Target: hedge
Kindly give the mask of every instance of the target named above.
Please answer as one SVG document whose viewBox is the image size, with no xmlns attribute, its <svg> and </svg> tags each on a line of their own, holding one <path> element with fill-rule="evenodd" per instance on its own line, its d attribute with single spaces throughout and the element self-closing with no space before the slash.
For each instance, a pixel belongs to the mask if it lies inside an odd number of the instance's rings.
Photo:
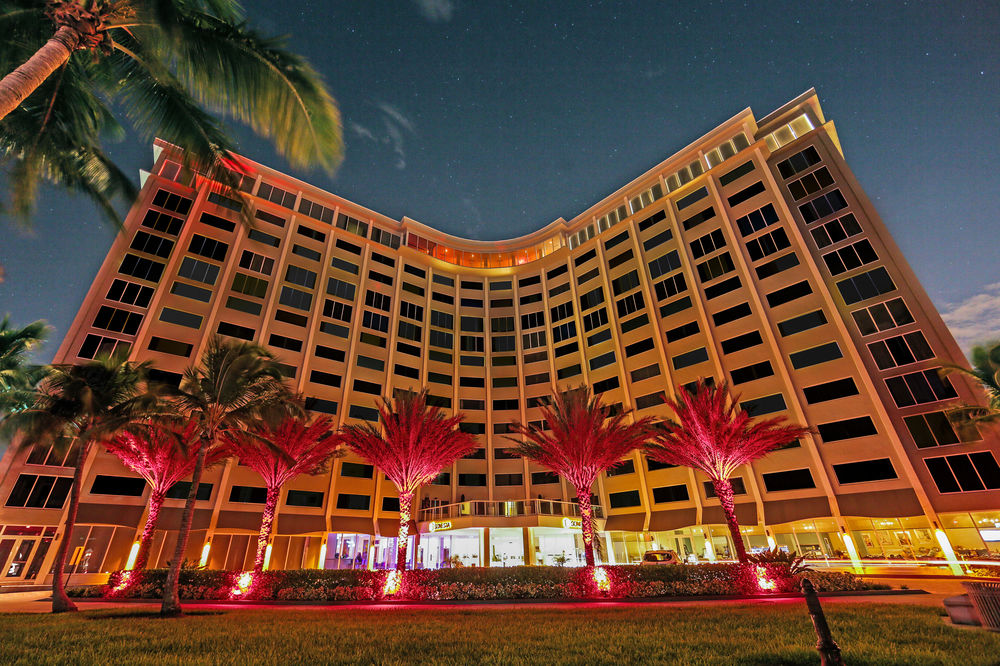
<svg viewBox="0 0 1000 666">
<path fill-rule="evenodd" d="M 397 597 L 412 600 L 624 598 L 750 594 L 762 593 L 757 581 L 757 568 L 730 564 L 704 564 L 700 565 L 604 566 L 610 589 L 599 589 L 591 570 L 584 568 L 537 566 L 494 568 L 473 567 L 406 571 Z M 309 601 L 376 600 L 384 598 L 383 589 L 389 572 L 360 570 L 284 570 L 266 571 L 252 581 L 248 588 L 236 592 L 242 571 L 186 570 L 181 572 L 180 593 L 181 599 L 232 599 Z M 112 573 L 106 586 L 71 589 L 70 595 L 111 598 L 157 598 L 162 596 L 166 569 Z M 768 564 L 761 569 L 765 577 L 774 582 L 773 592 L 797 592 L 802 577 L 809 577 L 818 591 L 851 591 L 886 588 L 863 581 L 853 574 L 828 571 L 809 571 L 803 574 L 790 574 L 787 566 Z"/>
</svg>

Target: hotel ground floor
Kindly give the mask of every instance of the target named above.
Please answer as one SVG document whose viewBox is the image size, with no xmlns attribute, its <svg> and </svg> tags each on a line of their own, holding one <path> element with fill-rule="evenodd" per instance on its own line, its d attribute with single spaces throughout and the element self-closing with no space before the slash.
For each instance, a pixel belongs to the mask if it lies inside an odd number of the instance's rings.
<svg viewBox="0 0 1000 666">
<path fill-rule="evenodd" d="M 958 563 L 1000 558 L 1000 510 L 939 514 L 943 529 L 936 530 L 924 516 L 889 518 L 843 517 L 844 530 L 833 517 L 818 518 L 777 525 L 747 525 L 740 527 L 749 550 L 758 551 L 772 546 L 800 553 L 814 560 L 897 562 L 951 559 L 950 549 Z M 411 568 L 437 568 L 462 566 L 583 565 L 584 553 L 578 518 L 558 509 L 535 515 L 479 515 L 475 503 L 467 502 L 440 511 L 445 517 L 413 523 L 408 543 Z M 273 569 L 325 568 L 330 569 L 390 569 L 395 563 L 397 521 L 389 519 L 335 519 L 331 521 L 339 530 L 290 533 L 295 524 L 278 518 L 278 528 L 268 549 L 267 566 Z M 604 564 L 636 564 L 648 550 L 672 550 L 689 563 L 730 559 L 734 551 L 728 528 L 723 524 L 694 525 L 661 531 L 614 529 L 614 516 L 597 518 L 597 559 Z M 83 521 L 72 530 L 66 573 L 74 585 L 101 582 L 106 573 L 126 567 L 141 526 L 104 524 Z M 0 525 L 0 585 L 48 583 L 60 530 L 56 525 L 17 525 L 15 512 L 6 512 Z M 196 524 L 184 559 L 209 568 L 238 570 L 253 567 L 257 533 L 252 529 L 208 528 Z M 152 550 L 151 566 L 165 567 L 176 545 L 176 530 L 157 531 Z"/>
</svg>

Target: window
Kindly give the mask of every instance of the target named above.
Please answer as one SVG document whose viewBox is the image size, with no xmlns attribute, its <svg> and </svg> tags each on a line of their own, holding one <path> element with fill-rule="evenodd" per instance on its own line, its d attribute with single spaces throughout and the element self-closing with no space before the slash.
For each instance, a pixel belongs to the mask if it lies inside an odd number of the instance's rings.
<svg viewBox="0 0 1000 666">
<path fill-rule="evenodd" d="M 559 483 L 559 476 L 553 472 L 547 471 L 541 471 L 531 473 L 531 485 L 546 485 Z"/>
<path fill-rule="evenodd" d="M 152 230 L 171 235 L 176 236 L 179 232 L 183 224 L 183 220 L 149 208 L 146 213 L 141 224 L 143 226 Z"/>
<path fill-rule="evenodd" d="M 556 348 L 554 355 L 557 358 L 576 352 L 579 350 L 578 342 L 574 341 Z"/>
<path fill-rule="evenodd" d="M 109 300 L 117 301 L 122 303 L 139 307 L 147 307 L 153 294 L 153 288 L 118 279 L 114 279 L 106 297 Z"/>
<path fill-rule="evenodd" d="M 130 249 L 140 252 L 151 254 L 163 258 L 167 258 L 171 253 L 174 243 L 172 240 L 153 235 L 142 231 L 137 231 L 130 245 Z"/>
<path fill-rule="evenodd" d="M 956 398 L 957 394 L 951 384 L 949 379 L 940 377 L 937 368 L 890 378 L 885 381 L 898 408 Z"/>
<path fill-rule="evenodd" d="M 769 361 L 764 361 L 758 363 L 731 370 L 732 382 L 735 385 L 766 377 L 772 376 L 774 372 Z"/>
<path fill-rule="evenodd" d="M 787 179 L 798 173 L 803 171 L 811 166 L 820 162 L 819 155 L 814 146 L 809 147 L 785 160 L 779 163 L 777 167 L 783 179 Z"/>
<path fill-rule="evenodd" d="M 511 335 L 507 336 L 492 336 L 491 341 L 491 350 L 494 352 L 508 352 L 515 351 L 515 336 Z"/>
<path fill-rule="evenodd" d="M 914 322 L 915 321 L 901 297 L 882 303 L 878 303 L 851 313 L 862 335 L 870 335 L 874 333 L 888 330 Z"/>
<path fill-rule="evenodd" d="M 608 269 L 615 269 L 633 258 L 633 253 L 631 249 L 629 249 L 608 260 Z"/>
<path fill-rule="evenodd" d="M 925 448 L 955 444 L 961 441 L 974 441 L 982 438 L 975 427 L 959 429 L 958 433 L 944 412 L 939 411 L 905 417 L 904 421 L 918 448 Z"/>
<path fill-rule="evenodd" d="M 248 239 L 273 247 L 279 247 L 281 242 L 279 238 L 256 229 L 251 229 L 248 233 Z"/>
<path fill-rule="evenodd" d="M 747 493 L 744 480 L 742 477 L 732 477 L 728 479 L 731 485 L 734 495 L 746 495 Z M 706 498 L 710 499 L 717 497 L 714 485 L 711 481 L 705 481 L 703 484 Z"/>
<path fill-rule="evenodd" d="M 879 434 L 870 416 L 865 416 L 817 425 L 817 429 L 824 442 L 831 442 Z"/>
<path fill-rule="evenodd" d="M 696 239 L 690 243 L 692 254 L 695 259 L 699 258 L 726 246 L 725 239 L 721 229 L 717 229 Z"/>
<path fill-rule="evenodd" d="M 614 295 L 617 296 L 639 286 L 638 272 L 634 270 L 611 281 L 612 290 Z"/>
<path fill-rule="evenodd" d="M 233 282 L 231 287 L 233 291 L 242 294 L 259 298 L 265 297 L 269 281 L 238 272 L 234 276 Z"/>
<path fill-rule="evenodd" d="M 550 309 L 550 314 L 552 322 L 556 322 L 571 316 L 573 315 L 573 305 L 571 301 L 556 306 Z"/>
<path fill-rule="evenodd" d="M 450 350 L 453 346 L 453 334 L 448 332 L 439 331 L 434 329 L 429 329 L 429 345 Z"/>
<path fill-rule="evenodd" d="M 762 339 L 759 331 L 752 331 L 752 332 L 740 335 L 724 340 L 720 344 L 721 348 L 724 354 L 729 354 L 756 346 L 762 344 Z"/>
<path fill-rule="evenodd" d="M 671 240 L 672 238 L 672 232 L 670 229 L 666 229 L 651 237 L 643 242 L 643 249 L 647 252 Z"/>
<path fill-rule="evenodd" d="M 506 474 L 495 474 L 495 486 L 518 486 L 523 485 L 523 475 L 519 473 L 510 473 Z"/>
<path fill-rule="evenodd" d="M 682 221 L 681 223 L 684 230 L 689 230 L 714 217 L 715 213 L 714 208 L 710 206 L 698 213 Z"/>
<path fill-rule="evenodd" d="M 631 371 L 630 376 L 632 383 L 654 377 L 659 376 L 661 372 L 660 367 L 657 362 L 651 365 Z"/>
<path fill-rule="evenodd" d="M 190 494 L 191 486 L 191 482 L 180 481 L 172 485 L 165 494 L 166 498 L 186 500 Z M 196 493 L 196 500 L 201 501 L 206 501 L 210 500 L 214 484 L 202 482 L 199 483 Z"/>
<path fill-rule="evenodd" d="M 793 251 L 758 266 L 755 269 L 758 279 L 764 279 L 778 274 L 799 265 L 799 260 L 797 256 Z"/>
<path fill-rule="evenodd" d="M 194 329 L 200 328 L 203 320 L 201 316 L 185 312 L 167 307 L 163 307 L 158 318 L 161 321 Z"/>
<path fill-rule="evenodd" d="M 616 360 L 615 351 L 610 351 L 592 358 L 589 360 L 590 369 L 594 370 L 613 364 Z"/>
<path fill-rule="evenodd" d="M 708 192 L 706 187 L 702 187 L 681 198 L 676 201 L 676 207 L 678 211 L 682 210 L 692 205 L 703 198 L 707 196 Z"/>
<path fill-rule="evenodd" d="M 545 325 L 544 313 L 539 311 L 539 312 L 526 313 L 521 315 L 521 328 L 524 330 L 538 327 Z"/>
<path fill-rule="evenodd" d="M 219 229 L 228 232 L 234 231 L 236 226 L 234 222 L 230 221 L 218 216 L 205 212 L 203 212 L 198 220 L 202 223 Z"/>
<path fill-rule="evenodd" d="M 554 343 L 558 343 L 564 340 L 568 339 L 577 335 L 576 325 L 575 321 L 571 321 L 564 324 L 557 326 L 552 329 L 552 337 Z"/>
<path fill-rule="evenodd" d="M 673 357 L 671 361 L 675 370 L 679 370 L 708 360 L 709 358 L 706 348 L 702 347 Z"/>
<path fill-rule="evenodd" d="M 202 256 L 215 261 L 224 261 L 228 250 L 228 244 L 220 241 L 196 234 L 195 233 L 190 242 L 188 248 L 188 252 Z"/>
<path fill-rule="evenodd" d="M 460 337 L 460 347 L 461 351 L 470 352 L 484 352 L 484 338 L 481 336 L 468 336 L 464 335 Z"/>
<path fill-rule="evenodd" d="M 830 245 L 854 236 L 860 234 L 863 230 L 854 215 L 850 213 L 839 218 L 818 226 L 811 230 L 811 234 L 819 250 Z"/>
<path fill-rule="evenodd" d="M 188 357 L 193 350 L 193 345 L 163 338 L 153 336 L 148 345 L 148 349 L 158 352 L 183 357 Z M 83 357 L 82 350 L 80 356 Z"/>
<path fill-rule="evenodd" d="M 718 297 L 735 290 L 742 286 L 740 279 L 737 275 L 705 288 L 704 292 L 706 300 L 711 300 Z"/>
<path fill-rule="evenodd" d="M 796 180 L 787 184 L 788 188 L 793 200 L 798 201 L 823 189 L 833 184 L 834 180 L 826 167 L 822 167 Z"/>
<path fill-rule="evenodd" d="M 549 297 L 553 298 L 569 291 L 570 290 L 570 286 L 568 282 L 554 287 L 549 290 Z M 507 303 L 504 307 L 509 307 L 511 304 L 509 299 L 498 299 L 491 302 L 491 307 L 502 307 L 498 304 L 502 301 Z"/>
<path fill-rule="evenodd" d="M 526 333 L 522 335 L 522 345 L 524 349 L 531 349 L 543 346 L 546 344 L 546 331 L 543 330 L 530 333 Z"/>
<path fill-rule="evenodd" d="M 644 313 L 626 321 L 622 322 L 620 326 L 622 333 L 627 333 L 646 325 L 649 323 L 649 317 Z"/>
<path fill-rule="evenodd" d="M 848 271 L 878 260 L 878 256 L 867 239 L 865 239 L 824 255 L 823 258 L 830 273 L 835 276 Z"/>
<path fill-rule="evenodd" d="M 286 496 L 286 505 L 291 506 L 297 506 L 319 508 L 323 506 L 324 493 L 320 492 L 299 490 L 289 490 Z"/>
<path fill-rule="evenodd" d="M 736 220 L 737 226 L 744 237 L 749 236 L 779 221 L 779 217 L 772 204 L 767 204 L 761 208 L 746 215 Z"/>
<path fill-rule="evenodd" d="M 404 281 L 402 285 L 402 290 L 415 295 L 423 297 L 425 294 L 425 289 L 416 285 Z"/>
<path fill-rule="evenodd" d="M 368 224 L 345 214 L 342 213 L 337 216 L 336 227 L 360 236 L 367 237 L 368 233 Z"/>
<path fill-rule="evenodd" d="M 661 276 L 678 269 L 682 266 L 681 265 L 678 252 L 675 249 L 666 254 L 648 263 L 651 279 L 657 279 Z"/>
<path fill-rule="evenodd" d="M 130 343 L 113 338 L 89 334 L 86 337 L 77 354 L 81 358 L 91 359 L 100 354 L 112 355 L 117 349 L 127 350 L 131 347 Z"/>
<path fill-rule="evenodd" d="M 398 333 L 399 337 L 416 342 L 420 342 L 422 338 L 422 331 L 421 327 L 411 323 L 402 321 L 398 321 Z"/>
<path fill-rule="evenodd" d="M 309 382 L 335 387 L 341 387 L 341 377 L 335 374 L 316 370 L 312 370 L 310 374 Z M 354 390 L 358 390 L 356 379 Z"/>
<path fill-rule="evenodd" d="M 463 332 L 484 332 L 484 319 L 480 317 L 472 317 L 464 316 L 460 318 L 460 327 Z"/>
<path fill-rule="evenodd" d="M 770 307 L 775 307 L 792 301 L 812 293 L 811 287 L 807 281 L 802 281 L 777 290 L 766 295 L 766 299 Z"/>
<path fill-rule="evenodd" d="M 898 478 L 890 459 L 886 458 L 852 462 L 832 465 L 839 484 L 844 484 L 868 482 Z"/>
<path fill-rule="evenodd" d="M 814 328 L 827 323 L 826 316 L 822 310 L 816 310 L 778 323 L 777 325 L 779 332 L 782 336 L 787 336 Z"/>
<path fill-rule="evenodd" d="M 234 485 L 230 490 L 229 502 L 263 504 L 266 502 L 267 490 L 263 487 L 255 487 Z"/>
<path fill-rule="evenodd" d="M 218 266 L 194 259 L 190 257 L 185 257 L 182 262 L 178 270 L 178 276 L 206 284 L 214 285 L 217 279 L 220 270 Z"/>
<path fill-rule="evenodd" d="M 669 277 L 654 285 L 654 289 L 658 300 L 662 301 L 686 290 L 687 286 L 683 274 L 679 273 L 671 277 Z"/>
<path fill-rule="evenodd" d="M 285 220 L 278 216 L 262 210 L 259 210 L 254 213 L 256 218 L 273 225 L 284 228 L 285 224 Z"/>
<path fill-rule="evenodd" d="M 969 454 L 964 454 L 924 459 L 938 489 L 941 493 L 966 492 L 1000 489 L 1000 468 L 992 452 L 985 451 Z"/>
<path fill-rule="evenodd" d="M 464 474 L 459 474 L 458 483 L 459 486 L 479 487 L 487 485 L 487 476 L 484 474 L 476 474 L 466 473 Z"/>
<path fill-rule="evenodd" d="M 309 311 L 312 304 L 312 294 L 287 286 L 283 286 L 279 296 L 279 303 L 286 306 L 305 311 Z"/>
<path fill-rule="evenodd" d="M 504 317 L 495 317 L 491 318 L 491 332 L 495 333 L 504 332 L 513 332 L 515 329 L 514 317 L 510 316 Z"/>
<path fill-rule="evenodd" d="M 519 298 L 519 305 L 528 305 L 542 301 L 542 297 L 541 293 L 537 293 L 533 294 L 525 295 Z M 463 303 L 468 300 L 476 300 L 474 299 L 462 299 Z"/>
<path fill-rule="evenodd" d="M 175 194 L 164 189 L 159 189 L 153 197 L 152 205 L 184 215 L 188 213 L 192 203 L 191 199 Z"/>
<path fill-rule="evenodd" d="M 140 497 L 144 492 L 146 484 L 145 480 L 141 478 L 104 475 L 97 475 L 94 480 L 90 490 L 90 494 L 110 495 Z"/>
<path fill-rule="evenodd" d="M 641 505 L 639 493 L 637 490 L 632 490 L 612 493 L 609 493 L 609 504 L 610 508 L 621 508 L 637 506 Z"/>
<path fill-rule="evenodd" d="M 730 207 L 736 206 L 765 191 L 765 187 L 761 181 L 759 181 L 728 197 L 727 201 Z"/>
<path fill-rule="evenodd" d="M 767 492 L 776 492 L 802 489 L 815 488 L 815 484 L 809 469 L 805 468 L 793 470 L 762 474 L 762 478 Z"/>
<path fill-rule="evenodd" d="M 119 273 L 152 282 L 158 282 L 163 272 L 165 265 L 161 263 L 129 253 L 125 255 L 119 268 Z M 185 262 L 189 261 L 186 257 Z M 217 268 L 213 267 L 218 272 Z"/>
<path fill-rule="evenodd" d="M 644 307 L 644 298 L 642 292 L 635 292 L 616 301 L 617 315 L 621 318 L 625 317 Z"/>
<path fill-rule="evenodd" d="M 322 257 L 321 253 L 297 244 L 294 244 L 292 248 L 292 253 L 298 256 L 314 261 L 320 261 Z"/>
<path fill-rule="evenodd" d="M 403 317 L 419 321 L 423 321 L 423 307 L 406 301 L 400 301 L 400 316 Z"/>
<path fill-rule="evenodd" d="M 720 177 L 719 181 L 722 186 L 727 186 L 743 176 L 750 173 L 754 170 L 755 166 L 752 160 L 744 163 L 738 166 Z"/>
<path fill-rule="evenodd" d="M 847 203 L 839 189 L 837 189 L 815 198 L 799 206 L 799 210 L 805 223 L 809 224 L 842 209 L 847 207 Z"/>
<path fill-rule="evenodd" d="M 758 416 L 779 411 L 786 409 L 786 404 L 782 395 L 779 393 L 771 395 L 740 402 L 740 407 L 752 416 Z"/>
<path fill-rule="evenodd" d="M 598 305 L 604 302 L 604 293 L 602 287 L 599 287 L 584 294 L 579 297 L 581 311 L 585 311 Z"/>
<path fill-rule="evenodd" d="M 454 315 L 434 310 L 431 310 L 430 322 L 432 326 L 449 329 L 454 329 Z"/>
<path fill-rule="evenodd" d="M 403 365 L 397 363 L 394 368 L 394 374 L 415 379 L 418 379 L 420 374 L 418 369 Z"/>
<path fill-rule="evenodd" d="M 784 229 L 779 228 L 769 233 L 760 235 L 755 239 L 750 240 L 746 242 L 748 253 L 754 262 L 782 250 L 790 247 L 790 242 Z"/>
<path fill-rule="evenodd" d="M 601 308 L 583 316 L 582 319 L 585 331 L 589 331 L 605 325 L 609 322 L 608 316 L 606 308 Z"/>
<path fill-rule="evenodd" d="M 137 331 L 143 319 L 142 314 L 132 312 L 107 306 L 101 306 L 93 323 L 94 327 L 133 336 Z"/>
<path fill-rule="evenodd" d="M 343 362 L 345 359 L 345 352 L 341 350 L 321 345 L 317 345 L 315 348 L 315 355 L 319 357 L 331 360 Z"/>
<path fill-rule="evenodd" d="M 353 263 L 335 256 L 330 261 L 331 267 L 355 275 L 359 275 L 359 267 Z M 369 279 L 373 279 L 391 285 L 393 280 L 382 274 L 375 271 L 369 271 Z"/>
<path fill-rule="evenodd" d="M 373 422 L 378 422 L 379 418 L 379 413 L 376 408 L 357 405 L 351 405 L 349 411 L 349 417 L 351 418 Z"/>
<path fill-rule="evenodd" d="M 808 404 L 815 404 L 845 397 L 860 394 L 852 378 L 845 378 L 803 388 L 803 393 Z"/>
<path fill-rule="evenodd" d="M 650 350 L 654 348 L 654 343 L 652 338 L 649 338 L 627 345 L 624 349 L 626 357 L 630 357 L 643 352 Z"/>
<path fill-rule="evenodd" d="M 337 498 L 337 509 L 353 510 L 368 511 L 370 507 L 370 495 L 363 495 L 343 493 L 338 493 Z"/>
<path fill-rule="evenodd" d="M 726 252 L 697 265 L 697 269 L 700 279 L 703 283 L 711 281 L 735 270 L 734 263 L 729 252 Z"/>
<path fill-rule="evenodd" d="M 570 366 L 563 368 L 557 370 L 557 376 L 559 380 L 565 379 L 582 374 L 582 370 L 580 364 L 575 364 Z"/>
<path fill-rule="evenodd" d="M 454 296 L 444 294 L 437 291 L 432 291 L 432 300 L 450 305 L 454 304 Z"/>
<path fill-rule="evenodd" d="M 255 333 L 254 329 L 222 321 L 218 324 L 217 332 L 222 335 L 248 340 L 253 340 Z"/>
<path fill-rule="evenodd" d="M 43 476 L 20 473 L 4 505 L 11 507 L 62 509 L 73 481 L 71 477 Z"/>
<path fill-rule="evenodd" d="M 384 361 L 374 358 L 362 355 L 355 356 L 355 363 L 358 367 L 362 367 L 374 370 L 380 372 L 384 371 L 385 367 Z"/>
<path fill-rule="evenodd" d="M 790 354 L 789 357 L 793 367 L 797 369 L 808 367 L 841 358 L 843 355 L 836 341 L 828 343 Z"/>
<path fill-rule="evenodd" d="M 186 298 L 206 303 L 211 300 L 212 292 L 209 290 L 185 283 L 181 282 L 174 282 L 171 287 L 170 293 Z"/>
<path fill-rule="evenodd" d="M 921 331 L 915 331 L 907 334 L 888 338 L 867 344 L 878 367 L 883 370 L 935 357 Z"/>
<path fill-rule="evenodd" d="M 700 332 L 699 324 L 695 321 L 693 321 L 666 331 L 665 335 L 668 342 L 674 342 L 696 334 Z"/>
<path fill-rule="evenodd" d="M 664 391 L 658 391 L 653 393 L 638 397 L 635 399 L 636 409 L 644 409 L 666 403 L 666 397 Z"/>
<path fill-rule="evenodd" d="M 577 281 L 578 285 L 582 285 L 591 280 L 595 278 L 600 274 L 599 269 L 595 267 L 592 269 L 581 274 L 577 275 Z"/>
</svg>

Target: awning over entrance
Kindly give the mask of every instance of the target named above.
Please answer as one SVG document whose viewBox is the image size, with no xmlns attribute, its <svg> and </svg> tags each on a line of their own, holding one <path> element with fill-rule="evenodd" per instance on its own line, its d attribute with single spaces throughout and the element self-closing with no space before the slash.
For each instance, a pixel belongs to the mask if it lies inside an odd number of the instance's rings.
<svg viewBox="0 0 1000 666">
<path fill-rule="evenodd" d="M 292 514 L 279 514 L 277 520 L 276 534 L 289 535 L 294 535 L 316 533 L 324 533 L 326 530 L 326 521 L 324 516 L 320 515 Z"/>
<path fill-rule="evenodd" d="M 744 503 L 735 505 L 735 512 L 739 523 L 745 525 L 756 524 L 758 521 L 756 505 L 752 503 Z M 703 511 L 702 524 L 725 524 L 726 520 L 723 512 L 721 506 L 704 506 Z"/>
<path fill-rule="evenodd" d="M 796 499 L 771 501 L 763 501 L 765 524 L 772 525 L 807 519 L 831 516 L 829 503 L 826 497 L 812 497 Z"/>
<path fill-rule="evenodd" d="M 144 506 L 136 506 L 105 504 L 82 503 L 79 505 L 76 522 L 80 524 L 115 525 L 129 527 L 136 527 L 144 511 Z M 160 525 L 168 525 L 165 521 L 160 520 Z"/>
<path fill-rule="evenodd" d="M 923 510 L 914 491 L 909 488 L 839 495 L 837 499 L 842 516 L 851 516 L 878 517 L 883 518 L 916 516 L 923 515 Z"/>
<path fill-rule="evenodd" d="M 371 518 L 360 517 L 340 516 L 334 515 L 331 519 L 331 531 L 341 533 L 353 533 L 370 535 L 374 534 L 374 525 Z"/>
<path fill-rule="evenodd" d="M 694 525 L 696 521 L 696 509 L 693 507 L 682 509 L 655 511 L 651 513 L 648 531 L 662 531 L 678 529 Z"/>
<path fill-rule="evenodd" d="M 399 525 L 399 519 L 383 518 L 378 518 L 378 532 L 380 536 L 389 537 L 395 537 L 398 535 Z M 412 535 L 417 534 L 418 528 L 415 522 L 411 520 L 409 523 L 409 534 Z"/>
<path fill-rule="evenodd" d="M 645 521 L 646 513 L 634 513 L 630 514 L 620 514 L 608 516 L 605 525 L 605 531 L 642 531 Z"/>
</svg>

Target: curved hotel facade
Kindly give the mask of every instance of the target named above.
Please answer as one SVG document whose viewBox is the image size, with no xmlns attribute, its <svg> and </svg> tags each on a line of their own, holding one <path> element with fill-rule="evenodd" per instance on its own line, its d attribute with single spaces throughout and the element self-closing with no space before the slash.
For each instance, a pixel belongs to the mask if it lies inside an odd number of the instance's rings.
<svg viewBox="0 0 1000 666">
<path fill-rule="evenodd" d="M 125 344 L 135 359 L 154 361 L 162 379 L 176 381 L 214 333 L 261 343 L 275 352 L 311 410 L 332 415 L 337 423 L 377 419 L 376 400 L 400 388 L 428 387 L 435 405 L 461 413 L 482 446 L 421 490 L 413 555 L 416 566 L 575 563 L 580 556 L 572 489 L 549 472 L 507 452 L 509 423 L 538 421 L 540 401 L 560 387 L 588 383 L 609 402 L 649 415 L 668 416 L 664 398 L 701 377 L 730 382 L 749 411 L 811 425 L 816 432 L 738 472 L 737 512 L 750 547 L 783 546 L 821 556 L 846 557 L 851 542 L 861 557 L 938 555 L 945 540 L 965 558 L 1000 550 L 1000 446 L 992 433 L 955 430 L 942 413 L 949 403 L 982 399 L 964 378 L 939 372 L 944 364 L 964 362 L 961 352 L 844 160 L 836 130 L 811 90 L 761 120 L 746 109 L 569 221 L 559 219 L 532 235 L 506 241 L 480 242 L 448 236 L 408 218 L 392 219 L 252 162 L 240 188 L 253 199 L 254 228 L 239 224 L 238 205 L 181 169 L 177 148 L 158 142 L 141 191 L 57 354 L 56 362 L 76 362 Z M 269 564 L 272 568 L 380 566 L 393 559 L 398 510 L 395 487 L 373 468 L 350 456 L 337 460 L 327 475 L 299 477 L 283 488 Z M 629 563 L 651 548 L 668 548 L 702 558 L 723 557 L 732 549 L 719 505 L 703 475 L 684 468 L 655 464 L 637 452 L 594 487 L 604 561 Z M 51 561 L 71 471 L 48 450 L 7 451 L 0 468 L 0 565 L 7 580 L 42 578 Z M 86 468 L 69 572 L 87 575 L 121 568 L 144 519 L 145 483 L 104 452 Z M 249 567 L 265 492 L 260 477 L 231 461 L 209 470 L 201 486 L 188 558 L 215 568 Z M 171 550 L 186 484 L 177 484 L 161 516 L 153 560 L 163 566 Z"/>
</svg>

